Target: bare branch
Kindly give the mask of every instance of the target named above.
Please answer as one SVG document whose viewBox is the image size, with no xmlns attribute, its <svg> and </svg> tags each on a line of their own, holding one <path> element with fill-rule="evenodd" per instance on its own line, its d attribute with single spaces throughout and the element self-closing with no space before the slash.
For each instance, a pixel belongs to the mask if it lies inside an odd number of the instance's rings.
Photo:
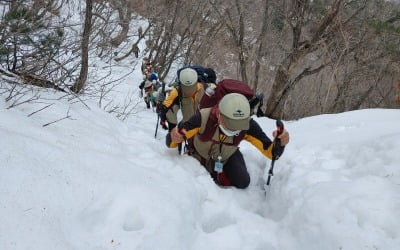
<svg viewBox="0 0 400 250">
<path fill-rule="evenodd" d="M 62 118 L 56 120 L 45 124 L 41 126 L 44 127 L 45 127 L 58 122 L 66 119 L 70 119 L 72 120 L 71 116 L 69 114 L 70 109 L 68 109 L 66 116 Z"/>
<path fill-rule="evenodd" d="M 28 117 L 29 117 L 47 108 L 53 105 L 54 103 L 50 104 L 49 104 L 42 108 L 29 114 Z"/>
</svg>

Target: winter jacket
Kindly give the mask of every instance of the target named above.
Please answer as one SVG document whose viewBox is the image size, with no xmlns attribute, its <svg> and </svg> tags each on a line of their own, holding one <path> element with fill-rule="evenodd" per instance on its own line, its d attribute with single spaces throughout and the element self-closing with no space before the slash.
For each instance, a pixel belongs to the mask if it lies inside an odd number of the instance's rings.
<svg viewBox="0 0 400 250">
<path fill-rule="evenodd" d="M 166 98 L 163 103 L 163 107 L 161 111 L 161 120 L 166 120 L 170 123 L 177 124 L 178 120 L 177 114 L 180 108 L 183 116 L 182 121 L 186 121 L 198 111 L 199 104 L 202 97 L 204 93 L 204 89 L 200 83 L 197 83 L 197 87 L 195 93 L 190 97 L 185 97 L 178 93 L 180 92 L 178 88 L 174 88 L 169 94 Z"/>
<path fill-rule="evenodd" d="M 178 130 L 185 129 L 187 132 L 185 137 L 188 139 L 194 138 L 191 146 L 195 153 L 201 156 L 201 162 L 207 162 L 211 160 L 216 160 L 218 156 L 222 157 L 221 162 L 225 163 L 229 158 L 237 149 L 241 141 L 245 140 L 249 142 L 268 158 L 272 160 L 272 151 L 274 147 L 274 144 L 263 131 L 257 122 L 250 118 L 250 123 L 249 130 L 243 131 L 237 136 L 227 136 L 221 132 L 218 126 L 218 120 L 216 116 L 216 112 L 212 112 L 218 107 L 202 109 L 188 120 L 189 121 L 179 123 Z M 166 142 L 168 147 L 174 148 L 178 145 L 172 141 L 169 133 Z M 274 149 L 277 160 L 284 150 L 284 146 L 279 146 L 279 148 Z M 210 133 L 210 129 L 214 130 Z M 203 136 L 206 132 L 207 136 Z"/>
</svg>

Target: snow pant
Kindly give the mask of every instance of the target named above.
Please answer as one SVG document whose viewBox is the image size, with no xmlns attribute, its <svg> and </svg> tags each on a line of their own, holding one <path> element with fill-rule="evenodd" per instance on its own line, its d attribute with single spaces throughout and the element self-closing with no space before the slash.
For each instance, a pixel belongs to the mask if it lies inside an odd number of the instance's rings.
<svg viewBox="0 0 400 250">
<path fill-rule="evenodd" d="M 223 173 L 218 173 L 214 171 L 214 167 L 215 161 L 211 160 L 207 160 L 203 158 L 194 150 L 191 155 L 197 159 L 210 173 L 215 182 L 219 185 L 224 186 L 233 186 L 242 189 L 247 188 L 250 183 L 250 176 L 247 170 L 246 164 L 244 160 L 243 155 L 238 148 L 235 153 L 227 160 L 223 167 Z"/>
<path fill-rule="evenodd" d="M 224 182 L 224 177 L 226 177 L 232 186 L 234 186 L 242 189 L 247 188 L 250 183 L 250 176 L 247 170 L 246 164 L 244 160 L 243 156 L 239 149 L 237 149 L 237 150 L 228 160 L 224 165 L 223 168 L 222 176 L 217 176 L 217 181 L 219 177 L 221 182 Z"/>
<path fill-rule="evenodd" d="M 150 109 L 152 107 L 156 107 L 156 105 L 155 101 L 151 100 L 152 99 L 148 97 L 150 96 L 146 96 L 145 95 L 144 100 L 146 104 L 147 109 Z"/>
</svg>

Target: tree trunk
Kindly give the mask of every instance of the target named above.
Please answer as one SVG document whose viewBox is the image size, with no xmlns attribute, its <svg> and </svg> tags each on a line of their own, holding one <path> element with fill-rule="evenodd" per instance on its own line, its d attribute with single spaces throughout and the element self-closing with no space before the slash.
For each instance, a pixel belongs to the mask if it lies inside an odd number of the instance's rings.
<svg viewBox="0 0 400 250">
<path fill-rule="evenodd" d="M 239 18 L 239 25 L 237 37 L 237 45 L 239 49 L 239 53 L 238 57 L 239 63 L 239 70 L 241 78 L 244 82 L 247 82 L 248 80 L 246 68 L 247 68 L 247 57 L 246 59 L 247 50 L 245 47 L 244 40 L 245 32 L 244 23 L 244 19 L 242 11 L 241 2 L 238 0 L 236 0 L 235 4 Z"/>
<path fill-rule="evenodd" d="M 313 35 L 311 41 L 302 41 L 300 40 L 302 29 L 304 26 L 308 17 L 307 11 L 309 11 L 308 1 L 300 2 L 295 0 L 292 7 L 291 16 L 288 16 L 288 22 L 292 30 L 292 47 L 290 53 L 282 62 L 277 72 L 272 86 L 271 93 L 267 101 L 267 107 L 265 112 L 266 116 L 275 119 L 285 119 L 282 116 L 282 111 L 286 100 L 294 86 L 304 77 L 310 75 L 320 72 L 327 64 L 322 63 L 321 65 L 312 69 L 308 67 L 293 72 L 289 71 L 297 64 L 301 64 L 304 57 L 318 48 L 318 43 L 323 37 L 328 28 L 334 21 L 338 15 L 342 0 L 336 0 L 329 12 L 321 19 L 318 28 Z M 338 31 L 332 30 L 331 34 Z"/>
<path fill-rule="evenodd" d="M 120 7 L 118 10 L 120 22 L 120 27 L 121 25 L 122 29 L 119 34 L 115 37 L 111 39 L 111 45 L 115 47 L 117 47 L 125 40 L 126 40 L 129 30 L 130 25 L 129 24 L 131 17 L 132 13 L 129 5 L 128 3 L 128 7 L 124 6 L 124 8 L 128 8 L 126 10 L 122 10 Z"/>
<path fill-rule="evenodd" d="M 258 39 L 259 44 L 258 47 L 256 54 L 254 77 L 253 87 L 254 91 L 257 91 L 260 75 L 259 77 L 261 65 L 261 61 L 265 53 L 264 54 L 265 48 L 265 40 L 267 35 L 268 23 L 269 0 L 264 0 L 265 5 L 264 8 L 264 12 L 263 17 L 262 26 L 259 38 Z"/>
<path fill-rule="evenodd" d="M 271 118 L 280 118 L 278 113 L 277 112 L 277 108 L 280 103 L 281 103 L 281 99 L 286 89 L 290 88 L 287 86 L 289 83 L 289 76 L 286 69 L 282 66 L 280 66 L 277 71 L 274 82 L 271 89 L 271 93 L 267 101 L 265 115 Z"/>
<path fill-rule="evenodd" d="M 76 93 L 80 93 L 84 86 L 86 82 L 88 73 L 88 62 L 89 38 L 92 26 L 92 15 L 93 1 L 91 0 L 86 0 L 86 7 L 85 20 L 83 34 L 82 33 L 81 48 L 82 55 L 81 64 L 81 69 L 80 74 L 77 80 L 73 86 L 72 86 L 71 90 Z"/>
</svg>

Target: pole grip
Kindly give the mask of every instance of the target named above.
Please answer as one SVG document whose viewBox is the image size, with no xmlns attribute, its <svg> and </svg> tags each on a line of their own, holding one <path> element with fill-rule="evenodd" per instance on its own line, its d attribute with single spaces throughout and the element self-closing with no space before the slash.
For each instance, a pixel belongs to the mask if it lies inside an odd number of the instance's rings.
<svg viewBox="0 0 400 250">
<path fill-rule="evenodd" d="M 272 150 L 272 159 L 270 168 L 268 174 L 267 184 L 269 187 L 271 178 L 274 176 L 273 170 L 274 168 L 274 164 L 276 159 L 275 146 L 280 146 L 280 142 L 281 143 L 279 138 L 275 137 L 274 140 L 275 145 L 273 149 Z M 277 136 L 278 136 L 282 134 L 284 130 L 284 125 L 282 121 L 280 120 L 276 120 L 277 132 Z"/>
<path fill-rule="evenodd" d="M 272 159 L 273 161 L 276 160 L 278 153 L 276 150 L 281 147 L 281 142 L 278 136 L 282 134 L 284 130 L 284 125 L 282 121 L 280 120 L 276 120 L 277 134 L 277 135 L 274 139 L 274 148 L 272 150 Z"/>
<path fill-rule="evenodd" d="M 284 130 L 284 125 L 282 121 L 280 120 L 276 120 L 276 124 L 278 133 L 278 135 L 282 134 L 283 130 Z"/>
</svg>

